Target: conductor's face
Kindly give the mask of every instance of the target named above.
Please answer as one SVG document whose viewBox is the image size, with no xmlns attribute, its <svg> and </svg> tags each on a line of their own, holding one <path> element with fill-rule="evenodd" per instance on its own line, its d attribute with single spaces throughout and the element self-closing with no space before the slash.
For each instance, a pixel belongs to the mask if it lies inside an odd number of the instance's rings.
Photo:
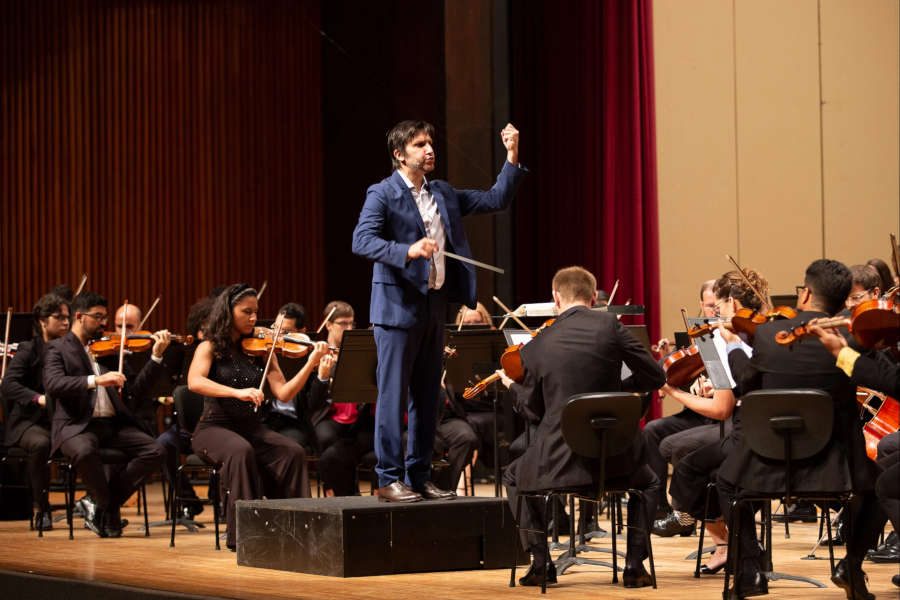
<svg viewBox="0 0 900 600">
<path fill-rule="evenodd" d="M 424 131 L 419 131 L 414 136 L 405 146 L 405 152 L 401 154 L 399 151 L 395 151 L 396 158 L 410 171 L 421 171 L 424 173 L 429 173 L 434 169 L 435 163 L 435 155 L 432 138 Z"/>
</svg>

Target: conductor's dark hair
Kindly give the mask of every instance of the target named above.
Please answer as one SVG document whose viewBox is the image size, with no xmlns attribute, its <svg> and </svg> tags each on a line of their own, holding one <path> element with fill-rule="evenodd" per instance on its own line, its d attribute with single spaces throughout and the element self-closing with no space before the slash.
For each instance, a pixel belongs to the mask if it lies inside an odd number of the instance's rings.
<svg viewBox="0 0 900 600">
<path fill-rule="evenodd" d="M 415 136 L 418 132 L 422 131 L 433 138 L 434 136 L 434 126 L 427 122 L 420 120 L 404 120 L 394 126 L 387 134 L 387 144 L 392 163 L 392 167 L 395 171 L 400 168 L 401 164 L 394 155 L 395 150 L 399 150 L 401 155 L 405 156 L 405 150 L 406 146 Z"/>
<path fill-rule="evenodd" d="M 42 333 L 40 321 L 49 318 L 49 316 L 59 311 L 63 305 L 69 307 L 69 303 L 62 297 L 52 293 L 48 293 L 43 296 L 37 301 L 33 307 L 33 334 L 39 337 Z"/>
<path fill-rule="evenodd" d="M 107 307 L 108 303 L 106 298 L 96 293 L 85 290 L 75 297 L 72 303 L 71 308 L 74 318 L 74 313 L 79 312 L 85 313 L 91 308 L 97 306 Z"/>
<path fill-rule="evenodd" d="M 850 270 L 841 262 L 828 259 L 819 259 L 810 264 L 806 271 L 804 282 L 813 297 L 813 304 L 828 314 L 833 315 L 843 308 L 846 299 L 852 287 L 852 276 Z"/>
</svg>

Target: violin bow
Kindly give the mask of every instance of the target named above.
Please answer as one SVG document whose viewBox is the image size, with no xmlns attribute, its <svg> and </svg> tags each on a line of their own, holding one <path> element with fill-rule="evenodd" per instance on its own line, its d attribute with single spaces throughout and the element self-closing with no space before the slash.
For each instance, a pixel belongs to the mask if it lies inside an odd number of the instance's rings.
<svg viewBox="0 0 900 600">
<path fill-rule="evenodd" d="M 74 296 L 78 296 L 82 291 L 87 281 L 88 277 L 87 273 L 83 273 L 79 284 L 76 291 L 75 290 Z"/>
<path fill-rule="evenodd" d="M 496 296 L 492 296 L 494 302 L 498 304 L 500 307 L 506 311 L 506 316 L 513 319 L 521 327 L 531 335 L 533 335 L 533 331 L 529 328 L 501 301 Z"/>
<path fill-rule="evenodd" d="M 275 324 L 276 326 L 273 338 L 272 346 L 269 351 L 265 367 L 263 372 L 261 381 L 258 389 L 262 393 L 265 384 L 267 375 L 269 370 L 274 353 L 281 331 L 283 319 L 286 313 L 283 310 L 278 316 Z M 258 405 L 254 405 L 254 413 L 258 412 Z"/>
<path fill-rule="evenodd" d="M 3 350 L 2 367 L 0 367 L 0 379 L 2 379 L 6 372 L 9 347 L 10 326 L 13 309 L 10 305 L 7 310 L 3 346 Z"/>
<path fill-rule="evenodd" d="M 138 325 L 136 330 L 140 331 L 148 319 L 150 315 L 154 310 L 160 301 L 161 296 L 157 296 L 145 315 Z"/>
<path fill-rule="evenodd" d="M 319 334 L 326 324 L 331 318 L 337 308 L 337 305 L 335 305 L 324 319 L 316 331 L 316 334 Z"/>
<path fill-rule="evenodd" d="M 761 302 L 771 310 L 773 307 L 770 298 L 767 296 L 764 297 L 754 285 L 750 281 L 743 269 L 729 254 L 726 254 L 726 259 L 730 261 L 736 268 L 740 276 L 743 280 L 751 289 Z"/>
<path fill-rule="evenodd" d="M 124 348 L 127 335 L 126 323 L 128 308 L 128 300 L 126 299 L 123 306 L 123 315 L 121 324 L 120 345 L 118 367 L 118 372 L 123 374 L 124 360 Z M 120 393 L 122 388 L 118 388 Z"/>
<path fill-rule="evenodd" d="M 257 300 L 259 301 L 266 289 L 268 284 L 267 280 L 265 280 L 260 287 L 260 288 L 257 294 Z"/>
<path fill-rule="evenodd" d="M 892 233 L 890 233 L 891 248 L 892 264 L 894 270 L 894 274 L 900 279 L 900 244 L 899 246 L 896 236 Z"/>
<path fill-rule="evenodd" d="M 463 305 L 461 309 L 460 316 L 460 321 L 457 328 L 457 332 L 461 331 L 464 321 L 466 315 L 466 311 L 468 310 L 466 305 Z"/>
<path fill-rule="evenodd" d="M 618 278 L 615 282 L 611 292 L 607 301 L 607 305 L 611 305 L 613 304 L 613 300 L 617 291 L 619 284 L 619 280 Z"/>
</svg>

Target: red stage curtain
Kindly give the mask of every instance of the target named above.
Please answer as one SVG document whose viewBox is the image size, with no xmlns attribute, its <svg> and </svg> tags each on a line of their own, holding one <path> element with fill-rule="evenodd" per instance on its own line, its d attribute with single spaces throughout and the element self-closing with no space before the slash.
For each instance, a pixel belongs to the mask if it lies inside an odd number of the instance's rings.
<svg viewBox="0 0 900 600">
<path fill-rule="evenodd" d="M 579 263 L 594 272 L 600 286 L 609 292 L 615 279 L 621 280 L 615 301 L 646 305 L 646 317 L 632 321 L 647 324 L 653 341 L 659 336 L 659 266 L 652 27 L 652 4 L 650 0 L 570 1 L 549 4 L 535 0 L 512 4 L 512 118 L 522 132 L 522 160 L 534 173 L 516 201 L 516 302 L 547 300 L 552 274 L 561 267 Z M 660 416 L 659 402 L 654 402 L 650 417 Z"/>
</svg>

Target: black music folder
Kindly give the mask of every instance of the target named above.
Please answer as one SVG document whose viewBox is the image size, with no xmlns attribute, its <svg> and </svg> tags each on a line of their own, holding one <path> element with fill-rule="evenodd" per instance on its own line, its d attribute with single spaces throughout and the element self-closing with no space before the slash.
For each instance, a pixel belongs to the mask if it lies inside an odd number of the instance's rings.
<svg viewBox="0 0 900 600">
<path fill-rule="evenodd" d="M 331 395 L 333 403 L 376 403 L 378 393 L 376 379 L 377 356 L 373 329 L 358 329 L 348 330 L 343 333 L 339 356 L 332 377 Z"/>
</svg>

